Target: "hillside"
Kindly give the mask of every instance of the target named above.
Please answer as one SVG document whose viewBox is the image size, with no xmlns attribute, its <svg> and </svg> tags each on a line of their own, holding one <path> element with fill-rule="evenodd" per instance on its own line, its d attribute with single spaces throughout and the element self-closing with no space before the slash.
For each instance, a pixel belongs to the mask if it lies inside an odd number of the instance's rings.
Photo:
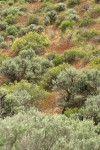
<svg viewBox="0 0 100 150">
<path fill-rule="evenodd" d="M 100 150 L 100 72 L 100 0 L 0 0 L 0 150 L 76 150 Z"/>
</svg>

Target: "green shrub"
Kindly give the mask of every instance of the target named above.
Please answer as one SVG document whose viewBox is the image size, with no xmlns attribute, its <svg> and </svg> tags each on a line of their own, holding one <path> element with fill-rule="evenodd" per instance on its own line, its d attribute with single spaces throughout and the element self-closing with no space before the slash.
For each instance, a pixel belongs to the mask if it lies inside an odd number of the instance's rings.
<svg viewBox="0 0 100 150">
<path fill-rule="evenodd" d="M 63 55 L 59 55 L 59 54 L 55 56 L 53 60 L 54 65 L 56 66 L 63 63 L 64 62 L 63 57 Z"/>
<path fill-rule="evenodd" d="M 39 20 L 37 16 L 35 15 L 31 15 L 29 18 L 28 22 L 29 26 L 30 24 L 34 24 L 38 25 L 39 24 Z"/>
<path fill-rule="evenodd" d="M 56 20 L 56 26 L 60 26 L 60 25 L 62 22 L 63 21 L 67 20 L 66 19 L 66 17 L 67 13 L 65 12 L 63 12 L 59 14 Z"/>
<path fill-rule="evenodd" d="M 9 24 L 13 24 L 16 23 L 16 17 L 11 14 L 10 14 L 6 17 L 5 21 Z"/>
<path fill-rule="evenodd" d="M 91 40 L 92 39 L 99 35 L 99 31 L 97 30 L 91 29 L 93 30 L 83 29 L 85 28 L 81 29 L 77 32 L 77 33 L 76 37 L 78 42 L 83 41 Z"/>
<path fill-rule="evenodd" d="M 85 58 L 86 54 L 87 53 L 82 50 L 78 49 L 70 49 L 72 50 L 68 50 L 64 52 L 63 57 L 64 61 L 70 63 L 74 63 L 72 62 L 79 61 L 81 59 Z"/>
<path fill-rule="evenodd" d="M 9 6 L 12 6 L 14 4 L 14 0 L 9 0 L 8 3 Z"/>
<path fill-rule="evenodd" d="M 74 25 L 74 21 L 70 21 L 68 20 L 66 21 L 62 21 L 61 26 L 60 24 L 60 28 L 63 32 L 67 29 L 72 29 Z"/>
<path fill-rule="evenodd" d="M 100 123 L 100 95 L 97 96 L 91 97 L 86 100 L 84 107 L 80 109 L 78 114 L 79 118 L 83 120 L 84 119 L 88 119 L 92 120 L 92 118 L 95 123 L 96 124 Z"/>
<path fill-rule="evenodd" d="M 44 18 L 44 22 L 46 26 L 47 25 L 51 24 L 56 21 L 57 15 L 56 11 L 49 11 L 45 14 Z"/>
<path fill-rule="evenodd" d="M 26 28 L 27 33 L 28 32 L 33 32 L 42 33 L 44 31 L 44 27 L 39 25 L 32 24 L 30 25 Z"/>
<path fill-rule="evenodd" d="M 27 27 L 24 27 L 20 28 L 20 29 L 18 33 L 19 37 L 21 37 L 28 33 L 28 31 Z"/>
<path fill-rule="evenodd" d="M 49 41 L 46 35 L 44 34 L 42 34 L 34 33 L 31 32 L 22 37 L 15 40 L 12 46 L 12 49 L 17 55 L 21 50 L 31 48 L 38 54 L 44 51 L 44 48 L 48 46 L 50 42 Z"/>
<path fill-rule="evenodd" d="M 4 37 L 0 35 L 0 43 L 4 41 Z"/>
<path fill-rule="evenodd" d="M 86 17 L 82 19 L 80 23 L 80 27 L 83 27 L 88 26 L 92 23 L 92 19 L 90 17 Z"/>
<path fill-rule="evenodd" d="M 100 58 L 98 57 L 93 59 L 92 60 L 90 63 L 90 67 L 93 68 L 100 69 Z"/>
<path fill-rule="evenodd" d="M 8 56 L 5 54 L 0 54 L 0 66 L 2 62 L 7 59 Z"/>
<path fill-rule="evenodd" d="M 53 66 L 53 63 L 46 59 L 41 57 L 37 56 L 36 55 L 32 49 L 26 49 L 28 50 L 24 50 L 19 53 L 19 56 L 12 58 L 6 60 L 2 62 L 2 64 L 0 68 L 1 73 L 4 75 L 13 82 L 16 80 L 19 81 L 23 79 L 26 79 L 30 81 L 31 82 L 39 82 L 39 81 L 41 78 L 42 74 L 46 72 L 47 69 Z"/>
<path fill-rule="evenodd" d="M 67 117 L 69 117 L 73 114 L 77 113 L 78 112 L 78 108 L 67 108 L 64 113 Z"/>
<path fill-rule="evenodd" d="M 66 19 L 70 21 L 79 21 L 80 17 L 76 14 L 78 13 L 72 11 L 71 13 L 70 11 Z"/>
<path fill-rule="evenodd" d="M 63 3 L 58 3 L 57 5 L 56 3 L 55 10 L 60 12 L 61 11 L 65 11 L 66 9 L 66 5 Z"/>
<path fill-rule="evenodd" d="M 80 3 L 82 1 L 80 0 L 68 0 L 68 3 L 67 1 L 68 6 L 72 6 Z"/>
<path fill-rule="evenodd" d="M 60 65 L 56 67 L 50 68 L 43 76 L 41 80 L 41 83 L 40 84 L 43 88 L 48 89 L 52 89 L 53 87 L 53 80 L 56 80 L 59 73 L 63 70 L 65 70 L 66 66 L 67 67 L 69 66 L 65 64 L 61 64 L 63 65 Z"/>
<path fill-rule="evenodd" d="M 24 0 L 27 2 L 32 3 L 41 1 L 43 0 Z"/>
<path fill-rule="evenodd" d="M 46 57 L 49 61 L 54 60 L 54 59 L 57 55 L 58 54 L 52 53 L 47 53 Z"/>
<path fill-rule="evenodd" d="M 98 89 L 99 91 L 100 82 L 99 84 L 100 78 L 100 71 L 95 69 L 81 70 L 79 71 L 74 68 L 69 68 L 61 72 L 60 73 L 55 81 L 53 81 L 54 85 L 54 89 L 56 89 L 62 91 L 62 94 L 60 98 L 60 102 L 62 100 L 64 100 L 64 108 L 65 106 L 64 110 L 69 105 L 71 105 L 71 107 L 75 107 L 81 103 L 81 107 L 84 103 L 84 100 L 85 102 L 87 96 L 92 95 L 97 95 L 99 93 Z M 81 99 L 80 99 L 78 103 L 76 103 L 75 99 L 76 95 L 79 95 Z"/>
<path fill-rule="evenodd" d="M 2 23 L 0 20 L 0 31 L 1 31 L 5 29 L 6 29 L 7 25 L 7 23 L 2 21 Z"/>
<path fill-rule="evenodd" d="M 15 40 L 15 36 L 11 35 L 10 35 L 6 37 L 9 39 L 7 40 L 14 41 Z"/>
<path fill-rule="evenodd" d="M 18 15 L 18 16 L 22 14 L 20 10 L 20 7 L 18 6 L 13 6 L 9 7 L 5 9 L 4 9 L 2 13 L 3 13 L 3 16 L 7 16 L 11 14 L 14 15 Z"/>
<path fill-rule="evenodd" d="M 17 27 L 14 25 L 10 26 L 8 26 L 6 30 L 7 34 L 7 35 L 11 35 L 16 36 L 17 34 Z"/>
<path fill-rule="evenodd" d="M 29 82 L 22 80 L 24 81 L 18 82 L 20 83 L 15 82 L 14 84 L 10 84 L 1 88 L 0 89 L 0 97 L 2 100 L 2 104 L 0 106 L 0 117 L 4 117 L 3 118 L 7 116 L 11 116 L 18 113 L 23 110 L 24 110 L 28 111 L 27 110 L 34 106 L 37 107 L 37 104 L 46 97 L 47 93 L 47 92 L 39 87 L 40 86 L 32 85 L 31 83 L 27 83 Z"/>
<path fill-rule="evenodd" d="M 54 53 L 50 53 L 46 55 L 46 57 L 48 60 L 53 62 L 54 66 L 57 66 L 63 63 L 64 62 L 63 59 L 63 55 L 61 54 L 62 55 Z"/>
<path fill-rule="evenodd" d="M 94 150 L 99 150 L 100 146 L 100 135 L 96 132 L 99 130 L 99 126 L 94 126 L 92 121 L 82 121 L 72 119 L 59 115 L 46 115 L 39 112 L 34 109 L 33 109 L 26 113 L 20 113 L 17 115 L 13 117 L 9 117 L 5 119 L 0 119 L 0 149 L 5 150 L 5 149 L 9 150 L 13 149 L 26 150 L 24 149 L 35 150 L 37 149 L 42 150 L 47 150 L 45 149 L 54 150 L 59 150 L 59 148 L 63 149 L 64 150 L 75 150 L 73 149 L 82 150 L 90 150 L 91 148 Z"/>
<path fill-rule="evenodd" d="M 42 26 L 37 26 L 36 31 L 38 33 L 42 33 L 44 31 L 44 27 Z"/>
<path fill-rule="evenodd" d="M 70 22 L 68 21 L 72 22 L 73 21 L 74 22 L 75 20 L 75 22 L 79 20 L 80 18 L 78 14 L 77 15 L 77 11 L 74 10 L 76 9 L 69 9 L 66 11 L 61 13 L 57 16 L 56 25 L 59 26 L 60 26 L 63 21 L 67 21 Z"/>
</svg>

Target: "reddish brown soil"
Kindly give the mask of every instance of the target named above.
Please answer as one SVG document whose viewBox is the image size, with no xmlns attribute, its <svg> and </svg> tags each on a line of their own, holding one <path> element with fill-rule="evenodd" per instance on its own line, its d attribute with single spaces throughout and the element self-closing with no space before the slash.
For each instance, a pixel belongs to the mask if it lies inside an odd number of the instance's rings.
<svg viewBox="0 0 100 150">
<path fill-rule="evenodd" d="M 0 75 L 0 86 L 6 78 L 2 75 L 1 77 Z"/>
<path fill-rule="evenodd" d="M 32 3 L 27 5 L 29 10 L 32 10 L 33 8 L 37 9 L 43 4 L 40 2 L 34 2 L 36 3 Z"/>
<path fill-rule="evenodd" d="M 51 53 L 54 52 L 61 54 L 62 53 L 66 50 L 72 48 L 74 46 L 71 42 L 65 41 L 62 39 L 61 38 L 58 42 L 56 41 L 55 40 L 47 50 L 47 52 Z"/>
<path fill-rule="evenodd" d="M 17 23 L 24 25 L 26 25 L 28 21 L 28 14 L 25 15 L 18 18 Z"/>
<path fill-rule="evenodd" d="M 51 92 L 47 98 L 46 97 L 46 101 L 45 99 L 44 102 L 42 104 L 41 108 L 42 110 L 41 111 L 45 113 L 50 113 L 51 114 L 56 113 L 54 111 L 56 107 L 55 104 L 56 99 L 59 93 L 57 92 Z"/>
<path fill-rule="evenodd" d="M 86 66 L 82 61 L 78 61 L 80 62 L 77 62 L 73 64 L 72 63 L 73 67 L 75 67 L 76 69 L 80 69 L 85 67 Z"/>
<path fill-rule="evenodd" d="M 90 27 L 91 29 L 100 30 L 100 24 L 98 23 L 94 24 L 93 23 Z"/>
</svg>

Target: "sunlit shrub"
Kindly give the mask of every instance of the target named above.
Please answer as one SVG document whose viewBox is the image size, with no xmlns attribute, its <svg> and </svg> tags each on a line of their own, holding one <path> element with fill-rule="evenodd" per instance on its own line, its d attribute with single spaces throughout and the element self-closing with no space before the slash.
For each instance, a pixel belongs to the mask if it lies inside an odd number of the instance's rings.
<svg viewBox="0 0 100 150">
<path fill-rule="evenodd" d="M 74 25 L 74 21 L 70 21 L 68 20 L 66 21 L 62 21 L 61 26 L 60 24 L 60 28 L 63 32 L 67 29 L 72 29 Z"/>
<path fill-rule="evenodd" d="M 24 49 L 32 48 L 36 53 L 40 53 L 43 52 L 45 47 L 49 45 L 50 42 L 49 41 L 46 35 L 44 34 L 42 34 L 34 33 L 31 32 L 27 34 L 21 38 L 16 39 L 13 44 L 12 46 L 12 50 L 16 53 L 20 53 L 18 52 Z"/>
</svg>

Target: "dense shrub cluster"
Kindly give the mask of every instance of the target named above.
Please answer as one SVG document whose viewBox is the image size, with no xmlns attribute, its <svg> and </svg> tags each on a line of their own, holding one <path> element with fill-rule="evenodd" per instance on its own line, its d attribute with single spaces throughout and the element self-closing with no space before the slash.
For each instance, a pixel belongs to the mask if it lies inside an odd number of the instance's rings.
<svg viewBox="0 0 100 150">
<path fill-rule="evenodd" d="M 16 81 L 14 84 L 10 84 L 6 86 L 0 88 L 0 117 L 3 118 L 7 116 L 11 116 L 18 113 L 19 112 L 24 111 L 22 110 L 26 111 L 30 109 L 30 108 L 35 106 L 36 108 L 37 106 L 37 104 L 47 96 L 47 92 L 39 87 L 40 86 L 32 85 L 32 84 L 27 82 L 27 81 L 22 80 L 22 81 L 18 83 Z"/>
<path fill-rule="evenodd" d="M 52 115 L 54 116 L 42 114 L 37 111 L 33 109 L 27 113 L 20 113 L 16 116 L 11 118 L 7 118 L 4 120 L 0 120 L 0 149 L 5 150 L 10 150 L 14 149 L 25 150 L 29 149 L 30 150 L 34 150 L 38 149 L 41 150 L 45 150 L 49 148 L 49 150 L 61 149 L 66 150 L 66 149 L 71 150 L 76 150 L 74 149 L 81 150 L 90 150 L 91 148 L 94 150 L 99 150 L 100 148 L 100 136 L 98 132 L 99 127 L 94 126 L 92 121 L 86 121 L 80 122 L 79 120 L 67 119 L 66 117 L 59 115 Z"/>
<path fill-rule="evenodd" d="M 92 120 L 92 118 L 95 123 L 96 124 L 100 123 L 100 95 L 96 95 L 98 96 L 91 97 L 86 100 L 84 107 L 79 110 L 78 116 L 81 120 L 84 119 L 88 119 Z"/>
<path fill-rule="evenodd" d="M 100 150 L 100 69 L 100 45 L 99 47 L 100 39 L 100 33 L 99 29 L 100 17 L 100 9 L 99 4 L 100 0 L 44 0 L 0 0 L 0 150 Z M 60 113 L 61 115 L 55 114 Z"/>
<path fill-rule="evenodd" d="M 59 104 L 66 107 L 71 106 L 77 107 L 78 106 L 82 106 L 84 104 L 84 100 L 85 102 L 87 96 L 92 95 L 97 95 L 99 93 L 100 79 L 100 71 L 95 69 L 85 70 L 77 71 L 77 70 L 73 68 L 69 68 L 61 72 L 60 73 L 57 78 L 57 79 L 53 81 L 55 86 L 53 87 L 56 89 L 62 90 L 63 92 L 61 93 L 60 102 L 58 100 L 58 106 Z M 64 99 L 64 103 L 60 104 L 62 99 Z"/>
<path fill-rule="evenodd" d="M 52 62 L 51 62 L 48 60 L 44 58 L 44 59 L 37 56 L 36 55 L 32 49 L 26 49 L 28 50 L 24 50 L 18 54 L 20 55 L 16 57 L 15 57 L 11 59 L 11 58 L 6 59 L 8 60 L 3 61 L 1 66 L 0 69 L 0 70 L 2 73 L 3 74 L 12 81 L 12 82 L 16 80 L 19 81 L 24 78 L 24 79 L 28 79 L 30 81 L 36 82 L 40 79 L 42 74 L 49 68 L 53 66 Z"/>
<path fill-rule="evenodd" d="M 63 64 L 59 65 L 55 67 L 53 67 L 47 70 L 47 71 L 43 76 L 41 80 L 41 85 L 46 89 L 52 89 L 53 87 L 53 80 L 56 80 L 59 73 L 63 70 L 65 70 L 66 67 L 70 67 L 66 64 Z"/>
<path fill-rule="evenodd" d="M 13 44 L 12 46 L 12 50 L 16 53 L 18 54 L 21 50 L 27 49 L 30 48 L 34 50 L 37 54 L 43 52 L 45 47 L 49 45 L 49 43 L 50 43 L 48 38 L 45 34 L 41 34 L 41 35 L 37 33 L 31 32 L 27 34 L 21 38 L 16 39 Z"/>
</svg>

